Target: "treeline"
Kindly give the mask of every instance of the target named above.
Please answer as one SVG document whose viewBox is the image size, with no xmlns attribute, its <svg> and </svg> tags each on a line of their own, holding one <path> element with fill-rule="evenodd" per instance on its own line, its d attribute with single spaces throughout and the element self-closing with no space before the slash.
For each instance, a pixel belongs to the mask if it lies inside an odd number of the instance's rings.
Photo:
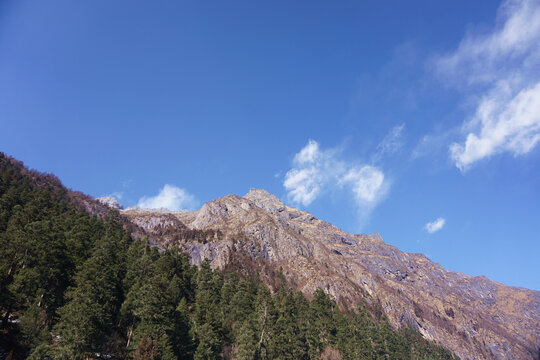
<svg viewBox="0 0 540 360">
<path fill-rule="evenodd" d="M 425 359 L 453 359 L 450 352 L 426 340 L 412 330 L 394 330 L 383 316 L 364 305 L 349 314 L 344 314 L 322 290 L 316 291 L 311 302 L 282 282 L 280 287 L 271 292 L 256 276 L 240 276 L 236 273 L 212 270 L 206 261 L 198 268 L 190 265 L 188 256 L 172 249 L 161 252 L 142 241 L 133 241 L 124 230 L 116 212 L 101 218 L 89 215 L 71 205 L 67 191 L 45 177 L 36 180 L 37 175 L 24 169 L 21 164 L 0 153 L 0 359 L 88 359 L 95 358 L 118 359 Z"/>
</svg>

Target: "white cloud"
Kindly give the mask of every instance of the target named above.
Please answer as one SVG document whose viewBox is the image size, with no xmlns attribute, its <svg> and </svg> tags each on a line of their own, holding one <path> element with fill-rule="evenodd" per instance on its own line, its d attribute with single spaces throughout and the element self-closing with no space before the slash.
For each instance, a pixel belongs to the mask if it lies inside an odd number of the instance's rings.
<svg viewBox="0 0 540 360">
<path fill-rule="evenodd" d="M 159 192 L 156 196 L 150 197 L 142 197 L 136 205 L 141 208 L 156 209 L 164 208 L 173 211 L 177 211 L 186 209 L 191 210 L 195 208 L 198 204 L 198 202 L 195 197 L 186 191 L 186 190 L 172 185 L 166 184 Z"/>
<path fill-rule="evenodd" d="M 343 162 L 337 159 L 335 150 L 321 150 L 318 143 L 313 140 L 309 140 L 307 145 L 296 154 L 293 161 L 293 168 L 288 171 L 285 175 L 285 179 L 283 184 L 293 202 L 307 206 L 313 202 L 319 195 L 324 187 L 331 183 L 335 183 L 335 177 L 342 173 Z"/>
<path fill-rule="evenodd" d="M 380 168 L 369 165 L 358 166 L 340 158 L 338 151 L 334 149 L 322 150 L 317 142 L 313 140 L 309 140 L 307 145 L 296 154 L 293 161 L 293 166 L 286 174 L 283 184 L 290 199 L 295 203 L 308 206 L 326 190 L 350 190 L 362 215 L 364 218 L 382 199 L 389 188 L 389 182 Z"/>
<path fill-rule="evenodd" d="M 431 222 L 428 222 L 424 227 L 424 228 L 427 232 L 431 234 L 436 232 L 442 229 L 444 226 L 446 222 L 447 221 L 443 218 L 439 218 Z"/>
<path fill-rule="evenodd" d="M 307 145 L 298 153 L 295 155 L 294 162 L 301 165 L 314 163 L 321 158 L 323 154 L 320 152 L 319 146 L 317 142 L 313 140 L 309 140 Z"/>
<path fill-rule="evenodd" d="M 477 161 L 499 153 L 508 152 L 516 156 L 526 154 L 534 148 L 540 139 L 540 45 L 540 2 L 536 0 L 506 0 L 499 9 L 495 27 L 491 32 L 483 34 L 467 34 L 454 52 L 435 59 L 435 70 L 449 84 L 465 91 L 473 98 L 479 99 L 474 115 L 462 125 L 466 140 L 450 145 L 450 156 L 460 170 L 465 171 Z"/>
<path fill-rule="evenodd" d="M 467 170 L 474 162 L 498 153 L 509 152 L 517 156 L 527 153 L 533 149 L 540 140 L 540 81 L 534 87 L 522 90 L 516 95 L 510 99 L 506 100 L 503 95 L 496 92 L 485 97 L 480 103 L 474 118 L 472 122 L 479 123 L 479 130 L 468 134 L 464 143 L 453 143 L 450 147 L 451 156 L 458 168 L 463 171 Z"/>
<path fill-rule="evenodd" d="M 321 188 L 324 184 L 324 180 L 322 179 L 322 175 L 319 168 L 312 166 L 311 167 L 299 169 L 294 168 L 287 172 L 284 182 L 284 185 L 293 201 L 297 203 L 300 203 L 306 206 L 313 202 L 320 192 Z"/>
<path fill-rule="evenodd" d="M 340 182 L 342 184 L 349 184 L 352 186 L 352 190 L 358 203 L 362 203 L 368 205 L 376 204 L 385 194 L 388 187 L 383 172 L 372 166 L 366 165 L 360 168 L 352 168 L 348 171 Z"/>
<path fill-rule="evenodd" d="M 436 70 L 448 81 L 456 85 L 464 84 L 471 85 L 491 84 L 500 80 L 502 74 L 505 78 L 511 76 L 517 69 L 521 72 L 532 71 L 538 66 L 538 57 L 540 50 L 537 45 L 540 40 L 540 3 L 536 0 L 507 0 L 499 8 L 495 26 L 491 32 L 480 34 L 469 33 L 463 38 L 456 51 L 436 59 Z"/>
</svg>

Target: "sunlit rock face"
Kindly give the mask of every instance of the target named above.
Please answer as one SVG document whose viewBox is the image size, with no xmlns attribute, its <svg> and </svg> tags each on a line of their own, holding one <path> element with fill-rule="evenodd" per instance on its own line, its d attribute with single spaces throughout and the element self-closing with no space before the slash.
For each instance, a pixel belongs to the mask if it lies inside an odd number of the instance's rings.
<svg viewBox="0 0 540 360">
<path fill-rule="evenodd" d="M 352 308 L 363 299 L 372 304 L 379 304 L 394 326 L 413 326 L 426 338 L 437 342 L 453 351 L 463 359 L 537 359 L 540 345 L 540 292 L 506 286 L 482 277 L 474 277 L 446 270 L 423 255 L 405 253 L 385 243 L 379 234 L 365 235 L 347 233 L 329 223 L 320 220 L 311 214 L 285 205 L 275 196 L 263 190 L 252 189 L 244 197 L 229 195 L 204 204 L 201 209 L 192 212 L 158 213 L 135 209 L 120 212 L 130 224 L 132 233 L 137 237 L 148 236 L 152 243 L 164 248 L 175 245 L 190 253 L 192 262 L 196 264 L 208 258 L 214 267 L 222 268 L 235 259 L 250 259 L 256 264 L 264 264 L 282 272 L 289 281 L 308 296 L 320 287 L 344 307 Z"/>
<path fill-rule="evenodd" d="M 111 196 L 106 196 L 102 197 L 96 198 L 97 201 L 106 206 L 113 209 L 119 210 L 123 209 L 123 207 L 117 199 Z"/>
</svg>

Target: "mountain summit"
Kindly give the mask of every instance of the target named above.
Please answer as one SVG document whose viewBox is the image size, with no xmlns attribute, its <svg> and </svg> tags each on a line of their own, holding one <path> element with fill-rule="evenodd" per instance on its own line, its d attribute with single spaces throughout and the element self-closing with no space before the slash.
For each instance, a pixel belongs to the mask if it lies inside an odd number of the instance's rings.
<svg viewBox="0 0 540 360">
<path fill-rule="evenodd" d="M 285 206 L 281 200 L 276 196 L 263 189 L 257 189 L 251 188 L 249 192 L 244 196 L 244 198 L 252 201 L 258 206 L 266 210 L 271 213 L 282 212 L 285 208 Z"/>
<path fill-rule="evenodd" d="M 385 243 L 379 235 L 349 234 L 309 213 L 285 205 L 275 196 L 262 189 L 252 189 L 242 197 L 230 195 L 205 203 L 200 210 L 178 213 L 155 213 L 139 209 L 121 211 L 125 219 L 134 225 L 133 236 L 147 236 L 162 248 L 175 245 L 190 253 L 192 263 L 197 264 L 207 258 L 215 268 L 225 268 L 235 262 L 243 266 L 256 268 L 262 274 L 278 270 L 299 290 L 308 296 L 320 288 L 330 295 L 344 308 L 354 309 L 361 301 L 378 306 L 396 327 L 413 327 L 427 339 L 432 340 L 452 350 L 463 359 L 537 359 L 540 345 L 540 292 L 502 285 L 483 277 L 474 277 L 446 270 L 423 255 L 403 252 Z M 207 235 L 196 240 L 188 236 L 191 231 L 201 231 Z"/>
</svg>

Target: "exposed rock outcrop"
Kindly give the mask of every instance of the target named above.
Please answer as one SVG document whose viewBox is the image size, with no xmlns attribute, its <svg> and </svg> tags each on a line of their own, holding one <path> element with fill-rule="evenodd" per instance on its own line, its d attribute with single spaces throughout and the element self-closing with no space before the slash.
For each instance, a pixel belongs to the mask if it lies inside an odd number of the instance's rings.
<svg viewBox="0 0 540 360">
<path fill-rule="evenodd" d="M 123 207 L 121 203 L 114 197 L 110 196 L 105 196 L 103 197 L 99 197 L 95 199 L 105 206 L 106 206 L 113 209 L 119 210 L 123 209 Z"/>
</svg>

